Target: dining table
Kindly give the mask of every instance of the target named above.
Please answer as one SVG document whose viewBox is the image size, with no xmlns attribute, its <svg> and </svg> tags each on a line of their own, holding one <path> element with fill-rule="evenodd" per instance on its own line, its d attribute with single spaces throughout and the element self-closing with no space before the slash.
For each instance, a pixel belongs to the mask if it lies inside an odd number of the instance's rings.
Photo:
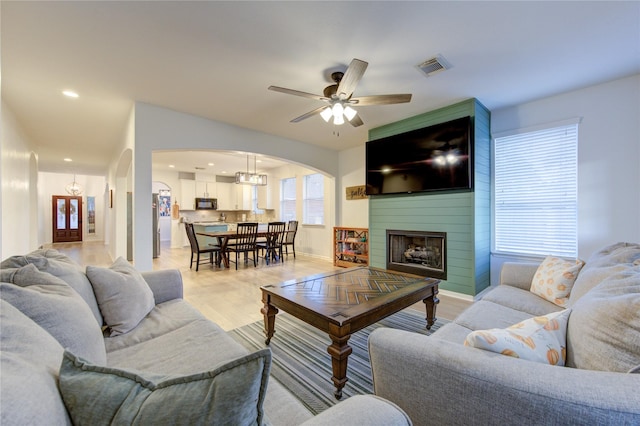
<svg viewBox="0 0 640 426">
<path fill-rule="evenodd" d="M 216 238 L 220 247 L 220 256 L 217 265 L 220 266 L 220 262 L 223 263 L 225 268 L 229 268 L 229 258 L 228 254 L 227 247 L 230 241 L 238 237 L 237 231 L 215 231 L 211 232 L 200 232 L 195 234 L 206 237 Z M 270 238 L 271 236 L 269 231 L 259 229 L 256 234 L 256 238 Z"/>
</svg>

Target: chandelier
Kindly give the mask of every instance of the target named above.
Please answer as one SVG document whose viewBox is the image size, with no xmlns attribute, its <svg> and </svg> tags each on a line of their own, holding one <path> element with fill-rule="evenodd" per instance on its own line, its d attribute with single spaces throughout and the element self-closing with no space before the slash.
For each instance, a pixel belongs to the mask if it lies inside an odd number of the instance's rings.
<svg viewBox="0 0 640 426">
<path fill-rule="evenodd" d="M 337 99 L 331 106 L 327 107 L 320 112 L 321 117 L 328 123 L 333 117 L 333 125 L 341 125 L 345 122 L 344 118 L 346 117 L 349 122 L 357 115 L 357 111 L 352 108 L 348 105 L 344 105 L 343 101 Z"/>
<path fill-rule="evenodd" d="M 82 188 L 80 184 L 76 182 L 76 177 L 74 173 L 74 175 L 73 182 L 68 184 L 65 188 L 67 193 L 73 196 L 78 196 L 82 194 Z"/>
<path fill-rule="evenodd" d="M 249 172 L 249 157 L 247 154 L 247 172 L 238 171 L 235 175 L 236 179 L 236 184 L 244 184 L 258 186 L 263 186 L 267 185 L 267 174 L 258 174 L 256 171 L 256 158 L 254 155 L 254 173 Z"/>
</svg>

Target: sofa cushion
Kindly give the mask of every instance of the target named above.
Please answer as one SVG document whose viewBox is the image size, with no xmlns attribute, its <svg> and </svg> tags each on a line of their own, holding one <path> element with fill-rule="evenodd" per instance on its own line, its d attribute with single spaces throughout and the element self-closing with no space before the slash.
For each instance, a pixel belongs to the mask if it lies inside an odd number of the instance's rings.
<svg viewBox="0 0 640 426">
<path fill-rule="evenodd" d="M 566 310 L 532 318 L 513 325 L 505 329 L 499 329 L 477 330 L 469 334 L 464 341 L 464 345 L 486 350 L 517 358 L 560 366 L 564 366 L 566 357 L 566 331 L 570 310 Z"/>
<path fill-rule="evenodd" d="M 92 287 L 84 272 L 83 268 L 68 257 L 54 249 L 40 249 L 32 252 L 24 256 L 14 256 L 2 261 L 1 268 L 18 268 L 28 264 L 32 264 L 36 266 L 38 270 L 49 273 L 61 279 L 74 289 L 88 305 L 96 320 L 98 325 L 102 326 L 103 322 Z"/>
<path fill-rule="evenodd" d="M 640 262 L 640 244 L 620 242 L 615 244 L 608 246 L 594 253 L 589 259 L 581 271 L 577 278 L 569 298 L 570 305 L 576 302 L 593 288 L 609 277 L 619 272 L 623 272 L 636 262 Z"/>
<path fill-rule="evenodd" d="M 62 280 L 48 273 L 39 271 L 34 265 L 29 264 L 21 268 L 2 269 L 0 273 L 3 283 L 0 283 L 0 297 L 10 303 L 34 321 L 53 336 L 64 348 L 68 348 L 97 364 L 106 364 L 106 352 L 102 332 L 87 305 L 77 293 Z"/>
<path fill-rule="evenodd" d="M 144 319 L 136 329 L 129 333 L 106 339 L 108 366 L 126 369 L 137 369 L 145 371 L 153 371 L 160 374 L 192 374 L 209 369 L 213 365 L 224 363 L 228 360 L 247 354 L 247 349 L 228 335 L 221 327 L 203 317 L 185 301 L 174 301 L 158 305 L 149 316 Z M 191 314 L 191 310 L 198 315 Z"/>
<path fill-rule="evenodd" d="M 507 285 L 499 285 L 484 295 L 481 300 L 490 302 L 519 311 L 535 316 L 545 315 L 552 312 L 556 312 L 562 310 L 563 308 L 548 301 L 529 291 L 529 289 L 525 290 Z"/>
<path fill-rule="evenodd" d="M 531 318 L 533 315 L 528 313 L 492 302 L 483 300 L 474 303 L 462 312 L 454 321 L 457 324 L 470 330 L 480 330 L 494 328 L 505 328 L 524 320 Z M 527 290 L 522 292 L 529 293 Z M 462 344 L 463 340 L 458 342 Z"/>
<path fill-rule="evenodd" d="M 0 335 L 0 370 L 2 376 L 0 382 L 0 425 L 20 425 L 71 424 L 57 386 L 58 373 L 64 350 L 52 336 L 8 302 L 0 300 L 0 321 L 2 328 Z"/>
<path fill-rule="evenodd" d="M 268 381 L 271 357 L 270 349 L 263 349 L 230 361 L 222 365 L 214 366 L 211 370 L 187 376 L 167 376 L 95 366 L 65 351 L 60 372 L 60 391 L 74 424 L 108 425 L 115 424 L 220 424 L 249 425 L 262 424 L 263 418 L 262 406 Z"/>
<path fill-rule="evenodd" d="M 539 266 L 531 283 L 530 291 L 535 294 L 559 306 L 564 307 L 567 305 L 569 295 L 580 270 L 585 263 L 581 260 L 569 261 L 553 256 L 547 256 Z"/>
<path fill-rule="evenodd" d="M 573 305 L 567 333 L 567 365 L 581 369 L 600 370 L 625 373 L 637 369 L 640 365 L 640 257 L 629 263 L 619 263 L 615 269 L 610 267 L 611 274 L 600 283 L 579 299 Z"/>
<path fill-rule="evenodd" d="M 152 310 L 155 305 L 153 293 L 140 273 L 123 257 L 119 257 L 109 268 L 105 268 L 93 266 L 87 266 L 86 273 L 93 287 L 100 310 L 111 336 L 115 336 L 126 333 L 134 329 L 147 314 Z"/>
</svg>

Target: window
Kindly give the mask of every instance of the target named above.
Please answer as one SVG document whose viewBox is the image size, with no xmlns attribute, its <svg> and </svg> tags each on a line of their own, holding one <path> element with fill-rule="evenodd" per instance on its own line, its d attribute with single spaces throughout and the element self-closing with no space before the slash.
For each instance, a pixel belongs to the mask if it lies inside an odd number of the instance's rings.
<svg viewBox="0 0 640 426">
<path fill-rule="evenodd" d="M 324 177 L 320 174 L 304 175 L 303 210 L 303 223 L 308 224 L 324 224 Z"/>
<path fill-rule="evenodd" d="M 296 178 L 287 178 L 280 181 L 281 186 L 280 213 L 280 217 L 281 221 L 287 222 L 291 220 L 296 220 Z"/>
<path fill-rule="evenodd" d="M 530 255 L 572 257 L 577 257 L 577 159 L 578 125 L 576 119 L 570 124 L 564 124 L 556 127 L 523 132 L 495 138 L 494 145 L 494 247 L 496 253 Z"/>
</svg>

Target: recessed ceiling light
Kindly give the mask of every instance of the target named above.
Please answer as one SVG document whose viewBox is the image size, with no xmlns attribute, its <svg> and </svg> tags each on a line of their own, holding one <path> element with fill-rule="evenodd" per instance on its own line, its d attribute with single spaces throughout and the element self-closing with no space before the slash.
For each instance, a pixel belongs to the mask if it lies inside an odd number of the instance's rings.
<svg viewBox="0 0 640 426">
<path fill-rule="evenodd" d="M 226 171 L 221 171 L 222 174 L 226 174 L 228 172 Z"/>
<path fill-rule="evenodd" d="M 214 163 L 210 162 L 209 164 L 208 162 L 208 166 L 214 166 Z"/>
<path fill-rule="evenodd" d="M 74 161 L 70 158 L 64 158 L 63 160 L 66 162 L 71 162 Z"/>
<path fill-rule="evenodd" d="M 175 165 L 171 164 L 170 163 L 169 168 L 175 168 Z"/>
<path fill-rule="evenodd" d="M 73 98 L 77 98 L 80 96 L 75 92 L 70 90 L 66 90 L 62 92 L 65 96 Z"/>
</svg>

